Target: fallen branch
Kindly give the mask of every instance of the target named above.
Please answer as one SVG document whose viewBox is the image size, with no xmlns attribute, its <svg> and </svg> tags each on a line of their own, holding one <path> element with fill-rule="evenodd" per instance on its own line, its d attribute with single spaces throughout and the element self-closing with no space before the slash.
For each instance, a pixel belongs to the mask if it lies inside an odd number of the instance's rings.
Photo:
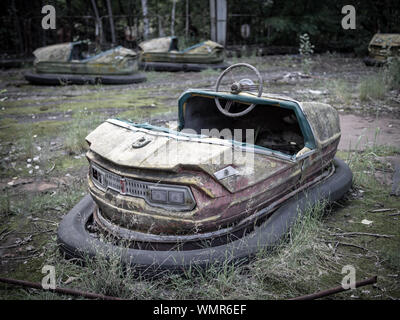
<svg viewBox="0 0 400 320">
<path fill-rule="evenodd" d="M 58 225 L 58 223 L 54 221 L 46 219 L 39 218 L 35 217 L 36 218 L 32 218 L 32 221 L 41 221 L 56 225 Z"/>
<path fill-rule="evenodd" d="M 1 236 L 9 230 L 9 229 L 6 228 L 1 231 L 0 232 L 0 236 Z"/>
<path fill-rule="evenodd" d="M 57 145 L 55 146 L 50 148 L 50 151 L 55 151 L 63 148 L 63 145 Z"/>
<path fill-rule="evenodd" d="M 330 236 L 344 236 L 342 237 L 349 236 L 360 236 L 364 235 L 365 236 L 369 236 L 385 238 L 390 238 L 394 237 L 394 235 L 376 234 L 372 233 L 356 232 L 349 232 L 347 233 L 331 233 Z"/>
<path fill-rule="evenodd" d="M 373 213 L 380 212 L 384 212 L 396 210 L 395 208 L 386 208 L 382 209 L 378 209 L 368 211 L 370 212 L 375 212 Z"/>
<path fill-rule="evenodd" d="M 15 285 L 49 291 L 55 293 L 71 295 L 75 296 L 79 296 L 90 299 L 113 300 L 123 300 L 123 299 L 116 297 L 107 296 L 99 294 L 86 292 L 78 290 L 63 288 L 56 287 L 55 289 L 44 289 L 40 283 L 36 283 L 27 281 L 20 280 L 7 278 L 0 278 L 0 282 Z"/>
<path fill-rule="evenodd" d="M 27 237 L 23 240 L 18 242 L 11 245 L 5 246 L 0 247 L 1 250 L 6 249 L 22 246 L 26 244 L 31 241 L 32 241 L 32 235 L 31 235 Z"/>
<path fill-rule="evenodd" d="M 339 286 L 334 288 L 326 290 L 311 294 L 297 297 L 289 299 L 290 300 L 312 300 L 327 296 L 341 292 L 345 291 L 350 290 L 350 288 L 346 289 L 343 288 L 343 286 Z M 363 286 L 376 283 L 377 281 L 377 276 L 372 277 L 372 278 L 360 281 L 355 283 L 355 287 L 357 288 Z"/>
<path fill-rule="evenodd" d="M 34 254 L 27 256 L 14 256 L 2 258 L 5 260 L 27 260 L 38 257 L 40 255 L 36 253 L 35 254 Z M 39 251 L 37 250 L 35 250 L 35 252 Z"/>
<path fill-rule="evenodd" d="M 5 246 L 0 247 L 0 250 L 8 249 L 20 246 L 25 244 L 27 244 L 22 242 L 20 243 L 15 244 L 11 245 Z"/>
<path fill-rule="evenodd" d="M 44 233 L 50 232 L 54 232 L 56 230 L 52 229 L 45 229 L 47 230 L 42 230 L 26 232 L 15 232 L 15 234 L 21 234 L 21 235 L 25 234 L 32 235 L 32 236 Z"/>
<path fill-rule="evenodd" d="M 1 241 L 7 237 L 7 236 L 13 232 L 13 230 L 9 231 L 7 230 L 9 229 L 7 229 L 3 230 L 0 234 L 0 241 Z"/>
<path fill-rule="evenodd" d="M 55 167 L 55 163 L 53 163 L 53 165 L 47 172 L 46 170 L 46 174 L 48 174 L 52 171 L 53 171 Z"/>
<path fill-rule="evenodd" d="M 367 248 L 360 246 L 354 244 L 341 242 L 337 241 L 331 241 L 323 240 L 323 242 L 328 243 L 336 242 L 335 246 L 335 250 L 336 249 L 338 245 L 349 246 L 361 249 L 365 251 L 370 251 Z"/>
</svg>

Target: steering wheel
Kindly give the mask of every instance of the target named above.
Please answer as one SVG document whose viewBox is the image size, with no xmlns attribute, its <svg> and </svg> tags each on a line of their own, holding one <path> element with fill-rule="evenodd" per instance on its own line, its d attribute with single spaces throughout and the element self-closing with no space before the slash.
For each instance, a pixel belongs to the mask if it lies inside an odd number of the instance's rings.
<svg viewBox="0 0 400 320">
<path fill-rule="evenodd" d="M 252 92 L 253 91 L 257 92 L 257 97 L 260 97 L 262 95 L 263 85 L 263 80 L 261 75 L 257 69 L 253 66 L 249 64 L 245 63 L 239 63 L 230 66 L 221 73 L 217 79 L 215 91 L 218 92 L 223 78 L 229 73 L 231 73 L 231 78 L 234 79 L 230 89 L 232 94 L 238 94 L 244 91 Z M 239 117 L 244 115 L 250 112 L 255 106 L 255 104 L 250 104 L 245 110 L 235 113 L 229 111 L 234 101 L 228 99 L 224 107 L 222 107 L 219 98 L 215 97 L 215 102 L 220 112 L 229 117 Z M 243 79 L 236 81 L 233 77 L 233 70 L 242 67 L 248 68 L 253 71 L 256 75 L 258 79 L 259 84 L 257 85 L 250 79 Z"/>
</svg>

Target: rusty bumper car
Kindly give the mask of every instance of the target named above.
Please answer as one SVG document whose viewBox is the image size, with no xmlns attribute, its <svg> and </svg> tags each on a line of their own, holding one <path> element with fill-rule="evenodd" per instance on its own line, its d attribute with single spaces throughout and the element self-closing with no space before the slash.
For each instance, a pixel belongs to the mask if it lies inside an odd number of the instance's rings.
<svg viewBox="0 0 400 320">
<path fill-rule="evenodd" d="M 217 81 L 215 90 L 187 90 L 178 98 L 179 124 L 176 130 L 114 119 L 107 120 L 87 136 L 89 168 L 88 178 L 89 192 L 63 219 L 58 229 L 58 240 L 61 250 L 69 257 L 93 256 L 100 251 L 106 254 L 120 253 L 124 263 L 146 271 L 165 269 L 177 271 L 191 267 L 200 268 L 229 261 L 236 262 L 246 261 L 263 249 L 272 247 L 282 240 L 296 220 L 301 218 L 306 209 L 321 201 L 335 202 L 346 193 L 352 182 L 352 173 L 344 161 L 334 158 L 341 135 L 338 113 L 330 105 L 313 102 L 299 102 L 289 98 L 263 93 L 261 75 L 252 65 L 236 64 L 223 71 Z M 101 235 L 107 235 L 108 241 L 101 241 L 92 231 L 94 225 Z"/>
<path fill-rule="evenodd" d="M 201 71 L 207 69 L 211 69 L 222 70 L 228 67 L 228 64 L 224 63 L 224 47 L 218 43 L 208 40 L 194 45 L 183 50 L 179 50 L 178 45 L 178 38 L 174 36 L 170 37 L 165 37 L 148 40 L 139 44 L 140 52 L 140 68 L 145 70 L 164 71 L 168 71 L 172 72 L 177 71 Z"/>
<path fill-rule="evenodd" d="M 369 55 L 363 59 L 364 63 L 368 66 L 376 66 L 380 67 L 386 64 L 389 58 L 394 57 L 400 57 L 400 34 L 382 34 L 378 33 L 373 36 L 370 42 L 368 47 Z"/>
<path fill-rule="evenodd" d="M 52 45 L 36 49 L 33 53 L 35 57 L 34 64 L 34 72 L 25 73 L 25 79 L 31 83 L 37 85 L 87 84 L 125 84 L 136 83 L 146 81 L 146 77 L 137 71 L 138 67 L 138 57 L 135 51 L 119 46 L 115 48 L 92 55 L 87 54 L 89 51 L 88 42 L 84 41 L 75 42 Z"/>
</svg>

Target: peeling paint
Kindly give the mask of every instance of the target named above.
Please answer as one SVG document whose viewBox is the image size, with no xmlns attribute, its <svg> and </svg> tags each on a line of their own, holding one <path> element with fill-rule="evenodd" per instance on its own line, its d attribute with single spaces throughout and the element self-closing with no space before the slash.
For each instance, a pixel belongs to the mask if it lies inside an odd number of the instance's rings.
<svg viewBox="0 0 400 320">
<path fill-rule="evenodd" d="M 251 163 L 246 156 L 250 151 L 244 151 L 239 147 L 234 147 L 222 139 L 205 137 L 183 136 L 178 132 L 153 130 L 151 126 L 136 127 L 128 124 L 119 125 L 118 120 L 106 121 L 89 134 L 86 139 L 91 147 L 87 155 L 88 160 L 120 176 L 150 182 L 174 186 L 182 185 L 190 187 L 197 206 L 191 211 L 176 211 L 166 208 L 153 206 L 140 198 L 122 195 L 110 190 L 104 192 L 100 190 L 89 179 L 89 189 L 95 201 L 101 209 L 104 217 L 116 225 L 145 233 L 173 235 L 210 232 L 233 225 L 263 208 L 294 192 L 320 175 L 330 164 L 335 154 L 340 137 L 340 126 L 337 112 L 331 106 L 319 103 L 306 102 L 299 103 L 302 119 L 310 129 L 308 133 L 315 144 L 315 148 L 306 148 L 297 156 L 278 157 L 273 153 L 258 153 L 253 150 Z M 237 173 L 218 180 L 213 174 L 229 166 Z M 144 139 L 149 142 L 138 147 L 137 140 Z M 224 158 L 227 152 L 231 156 L 228 161 L 215 161 Z M 268 97 L 266 99 L 276 106 L 277 102 Z M 191 107 L 186 103 L 186 109 Z"/>
</svg>

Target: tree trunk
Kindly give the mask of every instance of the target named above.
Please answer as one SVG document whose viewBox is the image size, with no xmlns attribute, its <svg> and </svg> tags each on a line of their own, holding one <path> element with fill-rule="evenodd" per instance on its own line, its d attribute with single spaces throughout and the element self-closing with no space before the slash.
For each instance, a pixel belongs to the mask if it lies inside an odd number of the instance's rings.
<svg viewBox="0 0 400 320">
<path fill-rule="evenodd" d="M 217 22 L 216 15 L 217 17 L 216 10 L 216 1 L 214 0 L 209 0 L 210 12 L 210 20 L 211 24 L 210 33 L 210 39 L 213 41 L 217 41 L 217 34 L 216 36 L 217 25 L 216 27 Z"/>
<path fill-rule="evenodd" d="M 102 24 L 97 7 L 96 2 L 96 0 L 91 0 L 92 5 L 95 16 L 96 21 L 95 22 L 95 27 L 96 45 L 98 46 L 103 44 L 103 31 Z"/>
<path fill-rule="evenodd" d="M 112 9 L 111 5 L 110 0 L 106 0 L 108 13 L 110 26 L 111 35 L 111 39 L 112 45 L 113 47 L 116 43 L 115 33 L 114 26 L 113 17 L 112 13 Z"/>
<path fill-rule="evenodd" d="M 164 37 L 165 35 L 165 34 L 162 23 L 162 19 L 160 15 L 157 16 L 158 19 L 158 23 L 159 37 Z"/>
<path fill-rule="evenodd" d="M 16 33 L 17 33 L 18 40 L 17 41 L 19 48 L 19 54 L 21 54 L 21 56 L 24 52 L 24 44 L 18 16 L 15 4 L 15 0 L 12 0 L 11 3 L 11 9 L 14 21 Z"/>
<path fill-rule="evenodd" d="M 187 40 L 189 37 L 189 0 L 186 0 L 186 13 L 185 30 L 185 34 Z"/>
<path fill-rule="evenodd" d="M 148 38 L 149 32 L 149 22 L 147 14 L 148 16 L 147 0 L 141 0 L 142 7 L 143 19 L 144 29 L 143 36 L 145 40 Z"/>
<path fill-rule="evenodd" d="M 156 13 L 158 25 L 158 36 L 160 37 L 164 37 L 165 35 L 163 28 L 162 19 L 159 13 L 159 5 L 158 0 L 156 0 Z"/>
<path fill-rule="evenodd" d="M 173 0 L 172 3 L 171 21 L 171 36 L 174 36 L 175 34 L 175 29 L 174 31 L 175 23 L 175 14 L 176 4 L 176 0 Z"/>
<path fill-rule="evenodd" d="M 66 2 L 67 10 L 68 20 L 69 36 L 67 40 L 68 41 L 73 41 L 73 26 L 72 11 L 71 0 L 67 0 Z M 68 36 L 68 31 L 66 30 L 67 31 L 66 33 Z"/>
</svg>

